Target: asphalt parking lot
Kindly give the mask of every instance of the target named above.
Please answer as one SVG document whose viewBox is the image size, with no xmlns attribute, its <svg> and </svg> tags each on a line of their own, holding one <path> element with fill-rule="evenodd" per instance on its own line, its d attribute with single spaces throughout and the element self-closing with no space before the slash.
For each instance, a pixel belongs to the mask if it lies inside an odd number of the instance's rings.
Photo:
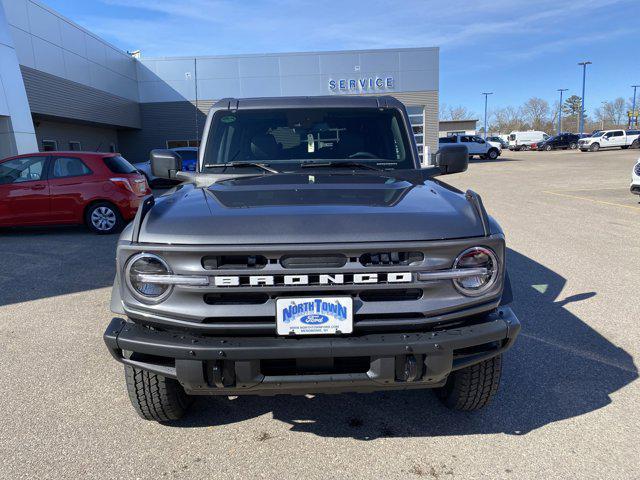
<svg viewBox="0 0 640 480">
<path fill-rule="evenodd" d="M 126 396 L 122 368 L 110 357 L 100 337 L 111 317 L 108 307 L 116 238 L 95 236 L 80 228 L 1 231 L 0 304 L 0 478 L 434 478 L 593 478 L 640 479 L 640 388 L 637 380 L 640 337 L 638 290 L 640 275 L 640 198 L 629 193 L 630 172 L 640 150 L 591 152 L 507 152 L 496 161 L 473 160 L 468 172 L 445 179 L 461 189 L 472 188 L 482 195 L 486 207 L 500 222 L 508 237 L 510 274 L 515 294 L 514 309 L 524 327 L 516 346 L 505 355 L 503 383 L 495 403 L 480 413 L 453 413 L 443 408 L 429 391 L 399 392 L 359 395 L 219 399 L 198 399 L 194 414 L 171 427 L 138 419 Z"/>
</svg>

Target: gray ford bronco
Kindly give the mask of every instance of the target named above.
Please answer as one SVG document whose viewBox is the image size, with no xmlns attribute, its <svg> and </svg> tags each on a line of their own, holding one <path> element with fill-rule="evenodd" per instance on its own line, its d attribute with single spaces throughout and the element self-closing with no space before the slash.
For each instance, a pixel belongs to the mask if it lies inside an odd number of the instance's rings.
<svg viewBox="0 0 640 480">
<path fill-rule="evenodd" d="M 129 396 L 140 417 L 166 422 L 183 417 L 194 395 L 291 394 L 357 392 L 432 388 L 447 407 L 470 411 L 487 405 L 498 390 L 502 353 L 513 344 L 521 326 L 508 304 L 512 300 L 505 262 L 505 238 L 499 225 L 488 215 L 477 193 L 461 192 L 436 178 L 467 170 L 468 150 L 462 145 L 441 146 L 434 166 L 422 167 L 405 107 L 392 97 L 335 96 L 306 98 L 225 99 L 215 104 L 207 117 L 196 172 L 182 172 L 180 157 L 168 150 L 152 150 L 151 163 L 155 177 L 182 179 L 181 184 L 160 197 L 147 197 L 119 239 L 111 309 L 116 315 L 103 336 L 112 357 L 123 363 Z"/>
</svg>

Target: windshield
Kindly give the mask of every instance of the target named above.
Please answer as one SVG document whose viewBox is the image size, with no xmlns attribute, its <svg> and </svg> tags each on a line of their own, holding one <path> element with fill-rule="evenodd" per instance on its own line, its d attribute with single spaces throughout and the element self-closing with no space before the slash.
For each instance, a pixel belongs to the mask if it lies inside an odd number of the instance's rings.
<svg viewBox="0 0 640 480">
<path fill-rule="evenodd" d="M 220 172 L 216 165 L 238 162 L 253 162 L 271 166 L 279 171 L 296 170 L 303 163 L 329 161 L 344 161 L 364 163 L 382 169 L 407 169 L 416 168 L 411 153 L 411 146 L 401 114 L 398 110 L 334 108 L 330 109 L 297 109 L 251 110 L 233 112 L 218 112 L 214 117 L 206 148 L 202 171 L 206 173 Z"/>
<path fill-rule="evenodd" d="M 602 136 L 605 132 L 604 131 L 601 131 L 597 132 L 591 135 L 591 137 L 598 137 Z"/>
</svg>

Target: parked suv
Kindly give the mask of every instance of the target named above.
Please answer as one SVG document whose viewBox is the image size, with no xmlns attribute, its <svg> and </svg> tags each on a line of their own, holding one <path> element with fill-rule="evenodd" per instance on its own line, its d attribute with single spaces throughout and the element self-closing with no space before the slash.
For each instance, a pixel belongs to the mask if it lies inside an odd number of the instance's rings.
<svg viewBox="0 0 640 480">
<path fill-rule="evenodd" d="M 0 160 L 0 226 L 16 226 L 66 224 L 84 224 L 95 233 L 106 234 L 118 231 L 125 223 L 133 218 L 143 197 L 149 194 L 150 190 L 144 178 L 133 166 L 117 153 L 72 152 L 45 152 L 21 155 Z"/>
<path fill-rule="evenodd" d="M 478 156 L 483 159 L 487 158 L 493 160 L 497 159 L 500 155 L 502 151 L 501 143 L 486 141 L 480 137 L 475 135 L 453 135 L 439 138 L 439 144 L 459 144 L 467 146 L 469 157 Z"/>
<path fill-rule="evenodd" d="M 536 144 L 536 150 L 541 151 L 539 150 L 550 151 L 556 149 L 576 149 L 578 145 L 578 141 L 580 140 L 580 136 L 578 134 L 568 133 L 562 133 L 562 134 L 550 137 Z"/>
<path fill-rule="evenodd" d="M 589 137 L 578 140 L 578 146 L 582 152 L 590 151 L 593 152 L 600 150 L 602 148 L 620 148 L 624 149 L 631 148 L 640 148 L 640 130 L 633 130 L 625 131 L 621 129 L 603 130 L 596 133 Z"/>
<path fill-rule="evenodd" d="M 209 112 L 197 172 L 182 172 L 181 157 L 168 150 L 152 151 L 151 163 L 156 176 L 181 179 L 185 182 L 160 198 L 146 197 L 134 221 L 123 231 L 117 249 L 117 272 L 110 306 L 116 314 L 103 336 L 112 357 L 123 363 L 129 397 L 140 417 L 164 422 L 182 417 L 193 395 L 293 394 L 433 388 L 448 407 L 469 411 L 486 406 L 499 389 L 502 353 L 513 344 L 521 326 L 508 304 L 511 300 L 504 234 L 495 220 L 488 215 L 478 194 L 460 191 L 434 177 L 465 171 L 469 162 L 466 145 L 442 145 L 435 158 L 438 166 L 422 169 L 405 106 L 392 97 L 335 96 L 220 100 Z"/>
<path fill-rule="evenodd" d="M 497 143 L 500 145 L 501 149 L 508 149 L 508 141 L 498 136 L 491 136 L 486 138 L 486 140 L 493 143 Z"/>
</svg>

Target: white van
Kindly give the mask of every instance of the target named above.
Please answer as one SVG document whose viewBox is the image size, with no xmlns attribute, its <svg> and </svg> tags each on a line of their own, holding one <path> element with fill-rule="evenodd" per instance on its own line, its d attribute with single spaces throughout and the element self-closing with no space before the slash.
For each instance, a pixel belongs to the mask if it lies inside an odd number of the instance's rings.
<svg viewBox="0 0 640 480">
<path fill-rule="evenodd" d="M 532 144 L 546 140 L 550 136 L 545 133 L 546 132 L 530 130 L 531 131 L 514 131 L 510 133 L 508 138 L 509 150 L 529 150 Z"/>
</svg>

